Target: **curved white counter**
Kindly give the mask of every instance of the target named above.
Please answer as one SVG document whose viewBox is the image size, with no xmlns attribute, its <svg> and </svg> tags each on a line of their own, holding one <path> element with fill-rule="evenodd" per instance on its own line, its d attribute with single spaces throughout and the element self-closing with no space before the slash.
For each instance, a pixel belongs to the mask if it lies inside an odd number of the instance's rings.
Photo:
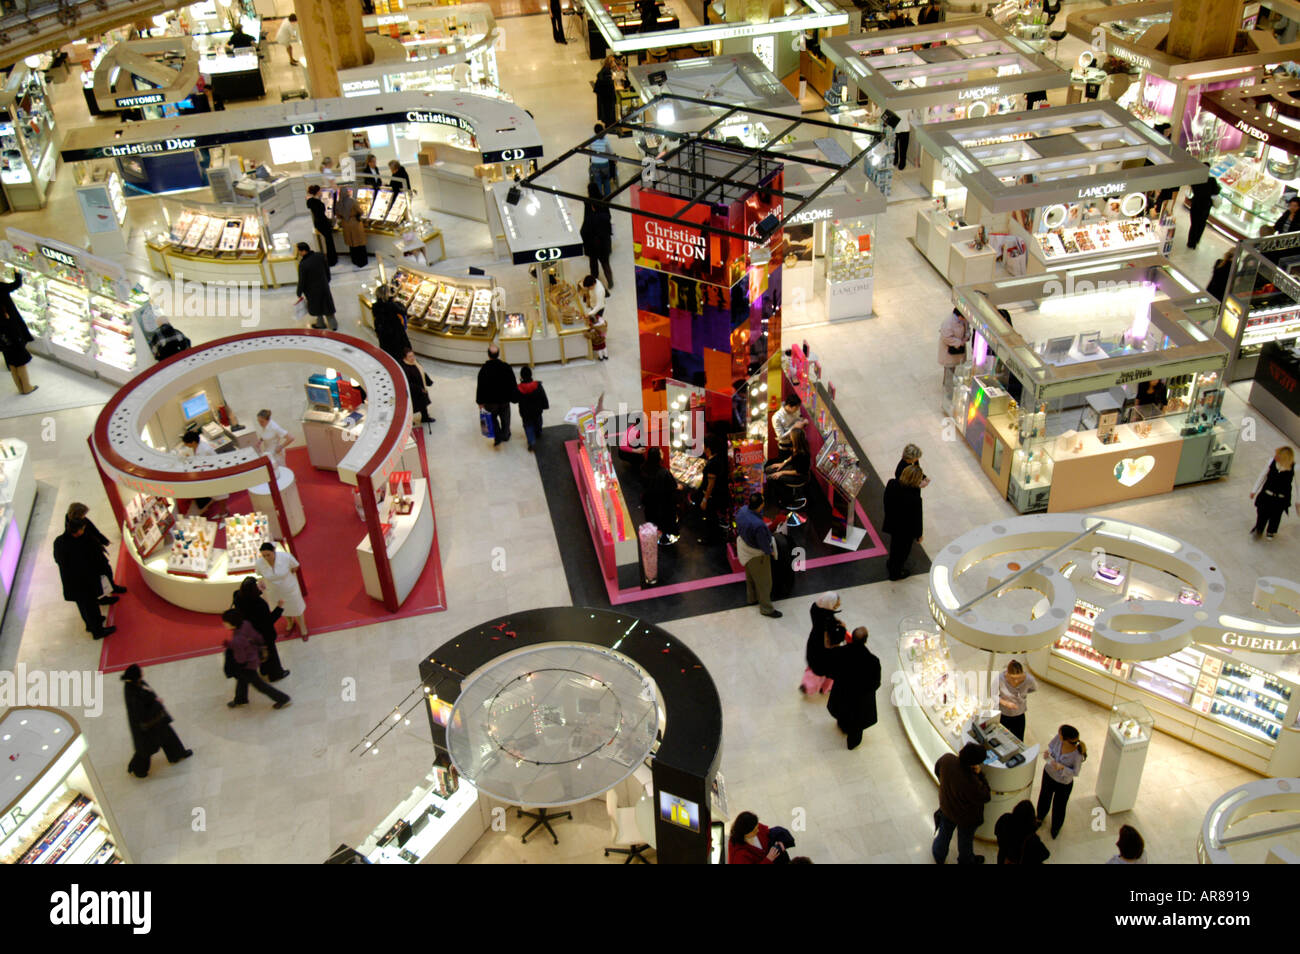
<svg viewBox="0 0 1300 954">
<path fill-rule="evenodd" d="M 122 529 L 123 545 L 137 565 L 146 585 L 158 596 L 173 605 L 199 613 L 220 614 L 230 607 L 234 592 L 249 571 L 228 575 L 225 568 L 226 555 L 224 550 L 214 549 L 213 569 L 206 578 L 167 573 L 167 547 L 160 547 L 157 552 L 146 560 L 141 559 L 129 530 L 124 525 Z"/>
<path fill-rule="evenodd" d="M 0 591 L 3 601 L 0 605 L 0 618 L 6 608 L 10 594 L 16 582 L 17 568 L 34 504 L 35 484 L 30 463 L 27 459 L 28 447 L 24 441 L 12 437 L 0 441 Z"/>
<path fill-rule="evenodd" d="M 432 546 L 434 531 L 433 512 L 429 502 L 427 480 L 418 478 L 411 481 L 413 508 L 410 514 L 392 517 L 393 535 L 387 547 L 398 603 L 404 602 L 424 571 Z M 369 535 L 356 548 L 366 592 L 377 601 L 384 601 Z"/>
</svg>

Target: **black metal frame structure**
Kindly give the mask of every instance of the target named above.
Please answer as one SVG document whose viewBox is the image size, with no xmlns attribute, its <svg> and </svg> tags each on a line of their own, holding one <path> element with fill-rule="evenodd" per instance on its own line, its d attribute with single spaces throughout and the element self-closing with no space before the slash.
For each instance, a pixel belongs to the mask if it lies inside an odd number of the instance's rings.
<svg viewBox="0 0 1300 954">
<path fill-rule="evenodd" d="M 794 133 L 821 130 L 823 138 L 844 128 L 826 121 L 792 117 L 788 114 L 754 108 L 733 106 L 713 100 L 664 92 L 605 128 L 604 137 L 639 133 L 677 142 L 653 158 L 656 182 L 674 178 L 674 187 L 665 189 L 689 201 L 673 215 L 659 214 L 614 200 L 640 178 L 641 164 L 636 159 L 591 149 L 591 144 L 601 136 L 594 135 L 521 180 L 518 186 L 583 202 L 598 201 L 606 208 L 677 224 L 687 224 L 706 233 L 724 235 L 756 244 L 765 243 L 767 235 L 752 235 L 682 219 L 691 209 L 724 201 L 728 189 L 757 190 L 777 165 L 797 164 L 829 170 L 832 174 L 810 191 L 769 190 L 784 199 L 782 227 L 806 208 L 847 171 L 860 165 L 877 143 L 870 144 L 843 163 L 773 149 L 766 145 L 754 148 L 708 138 L 708 134 L 737 114 L 769 120 L 771 128 L 780 130 L 767 141 L 778 143 Z M 541 183 L 541 179 L 577 156 L 598 157 L 636 168 L 638 173 L 615 187 L 607 198 L 592 201 L 588 195 Z M 683 131 L 668 130 L 645 119 L 646 114 L 675 102 L 707 107 L 718 115 L 699 130 Z M 713 172 L 704 167 L 710 158 L 731 162 L 725 171 Z"/>
</svg>

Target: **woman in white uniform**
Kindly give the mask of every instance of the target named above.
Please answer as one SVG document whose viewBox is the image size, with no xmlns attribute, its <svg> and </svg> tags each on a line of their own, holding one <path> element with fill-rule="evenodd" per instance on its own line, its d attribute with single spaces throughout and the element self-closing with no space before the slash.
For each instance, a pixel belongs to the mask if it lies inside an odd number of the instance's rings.
<svg viewBox="0 0 1300 954">
<path fill-rule="evenodd" d="M 263 409 L 257 413 L 257 450 L 271 459 L 278 475 L 279 469 L 285 467 L 285 449 L 294 442 L 294 438 L 283 428 L 272 420 L 271 410 Z"/>
<path fill-rule="evenodd" d="M 196 457 L 217 457 L 216 451 L 212 444 L 196 430 L 186 431 L 182 438 L 182 446 L 177 454 L 180 458 L 185 459 Z M 225 501 L 229 498 L 229 494 L 222 494 L 209 498 L 199 498 L 194 501 L 198 506 L 198 513 L 209 516 L 222 516 L 225 511 Z M 214 503 L 220 503 L 219 512 L 210 515 L 206 514 L 207 509 Z"/>
<path fill-rule="evenodd" d="M 305 622 L 305 601 L 294 571 L 299 567 L 299 562 L 291 553 L 277 550 L 273 543 L 262 543 L 255 570 L 267 586 L 265 597 L 268 603 L 283 601 L 283 615 L 290 620 L 285 633 L 287 637 L 296 627 L 305 642 L 309 638 Z"/>
</svg>

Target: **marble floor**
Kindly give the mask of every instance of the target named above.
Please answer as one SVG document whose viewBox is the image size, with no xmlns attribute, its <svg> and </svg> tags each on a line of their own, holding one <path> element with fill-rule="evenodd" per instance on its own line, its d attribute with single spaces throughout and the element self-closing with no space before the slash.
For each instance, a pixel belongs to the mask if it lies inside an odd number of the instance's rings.
<svg viewBox="0 0 1300 954">
<path fill-rule="evenodd" d="M 285 643 L 280 651 L 293 676 L 281 684 L 296 704 L 279 713 L 260 703 L 230 711 L 219 656 L 167 664 L 147 672 L 196 757 L 176 767 L 158 758 L 148 781 L 125 774 L 131 746 L 116 678 L 105 679 L 102 715 L 76 712 L 127 846 L 140 863 L 320 863 L 338 843 L 357 844 L 426 773 L 432 754 L 426 728 L 417 724 L 389 735 L 377 756 L 360 757 L 349 750 L 417 682 L 416 659 L 486 617 L 569 601 L 537 467 L 519 440 L 495 450 L 479 437 L 472 368 L 427 361 L 438 420 L 428 449 L 448 598 L 447 612 Z M 722 762 L 732 810 L 754 809 L 766 823 L 797 827 L 798 851 L 820 862 L 926 862 L 936 784 L 912 750 L 888 702 L 859 750 L 848 752 L 828 715 L 798 693 L 808 607 L 785 603 L 780 621 L 741 609 L 696 617 L 669 626 L 708 665 L 723 699 L 725 726 Z M 964 444 L 945 439 L 936 353 L 937 329 L 950 308 L 950 289 L 910 244 L 916 201 L 893 202 L 879 225 L 874 319 L 797 329 L 821 355 L 846 417 L 877 469 L 894 461 L 905 442 L 919 442 L 932 483 L 925 493 L 928 546 L 1013 512 L 993 490 Z M 73 604 L 63 602 L 49 549 L 70 501 L 84 500 L 104 530 L 112 523 L 85 441 L 99 409 L 89 406 L 8 417 L 4 434 L 29 441 L 39 492 L 15 594 L 0 630 L 0 665 L 82 670 L 96 668 L 100 647 L 85 637 Z M 1156 735 L 1138 808 L 1126 816 L 1099 817 L 1093 761 L 1079 778 L 1064 831 L 1050 846 L 1053 862 L 1099 863 L 1111 855 L 1119 823 L 1137 824 L 1154 862 L 1190 862 L 1204 810 L 1217 795 L 1255 775 L 1168 737 Z M 1300 559 L 1300 535 L 1289 519 L 1271 544 L 1249 539 L 1250 486 L 1281 437 L 1260 417 L 1228 478 L 1103 511 L 1188 539 L 1211 553 L 1228 576 L 1231 606 L 1246 610 L 1256 575 L 1291 573 Z M 553 45 L 546 16 L 510 20 L 510 55 L 501 58 L 502 84 L 535 114 L 551 156 L 587 134 L 594 117 L 590 65 L 574 46 Z M 549 424 L 604 392 L 606 404 L 638 401 L 638 358 L 627 221 L 615 218 L 616 290 L 609 304 L 610 361 L 539 367 L 552 401 Z M 518 842 L 524 823 L 511 816 L 506 832 L 487 832 L 466 858 L 474 862 L 600 862 L 610 834 L 601 802 L 590 802 L 557 828 L 561 841 Z M 900 618 L 926 612 L 923 578 L 843 590 L 846 623 L 870 627 L 887 683 L 898 662 L 893 647 Z M 1032 700 L 1028 733 L 1041 742 L 1068 719 L 1100 753 L 1105 710 L 1046 686 Z M 269 406 L 285 421 L 297 418 L 297 368 L 279 375 L 238 375 L 238 412 Z M 62 171 L 48 212 L 8 216 L 5 223 L 79 242 L 68 169 Z M 361 334 L 355 292 L 368 271 L 340 271 L 333 282 L 342 330 Z M 448 271 L 482 257 L 487 233 L 463 225 L 448 231 Z M 1202 281 L 1227 244 L 1211 232 L 1195 253 L 1176 246 L 1173 261 Z M 260 316 L 263 328 L 290 324 L 292 289 L 264 292 Z M 197 343 L 237 331 L 236 320 L 206 317 L 177 322 Z M 1237 397 L 1229 412 L 1235 418 L 1256 415 Z M 43 361 L 36 359 L 31 378 L 40 384 Z"/>
</svg>

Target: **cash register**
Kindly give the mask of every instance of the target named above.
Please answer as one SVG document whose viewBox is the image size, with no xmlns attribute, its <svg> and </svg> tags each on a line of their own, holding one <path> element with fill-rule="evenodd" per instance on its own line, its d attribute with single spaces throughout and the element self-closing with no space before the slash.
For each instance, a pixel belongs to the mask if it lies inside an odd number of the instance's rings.
<svg viewBox="0 0 1300 954">
<path fill-rule="evenodd" d="M 1008 767 L 1015 767 L 1025 760 L 1023 755 L 1024 745 L 1007 728 L 989 718 L 982 721 L 975 717 L 971 722 L 968 732 L 977 743 L 981 744 L 1001 762 Z"/>
</svg>

